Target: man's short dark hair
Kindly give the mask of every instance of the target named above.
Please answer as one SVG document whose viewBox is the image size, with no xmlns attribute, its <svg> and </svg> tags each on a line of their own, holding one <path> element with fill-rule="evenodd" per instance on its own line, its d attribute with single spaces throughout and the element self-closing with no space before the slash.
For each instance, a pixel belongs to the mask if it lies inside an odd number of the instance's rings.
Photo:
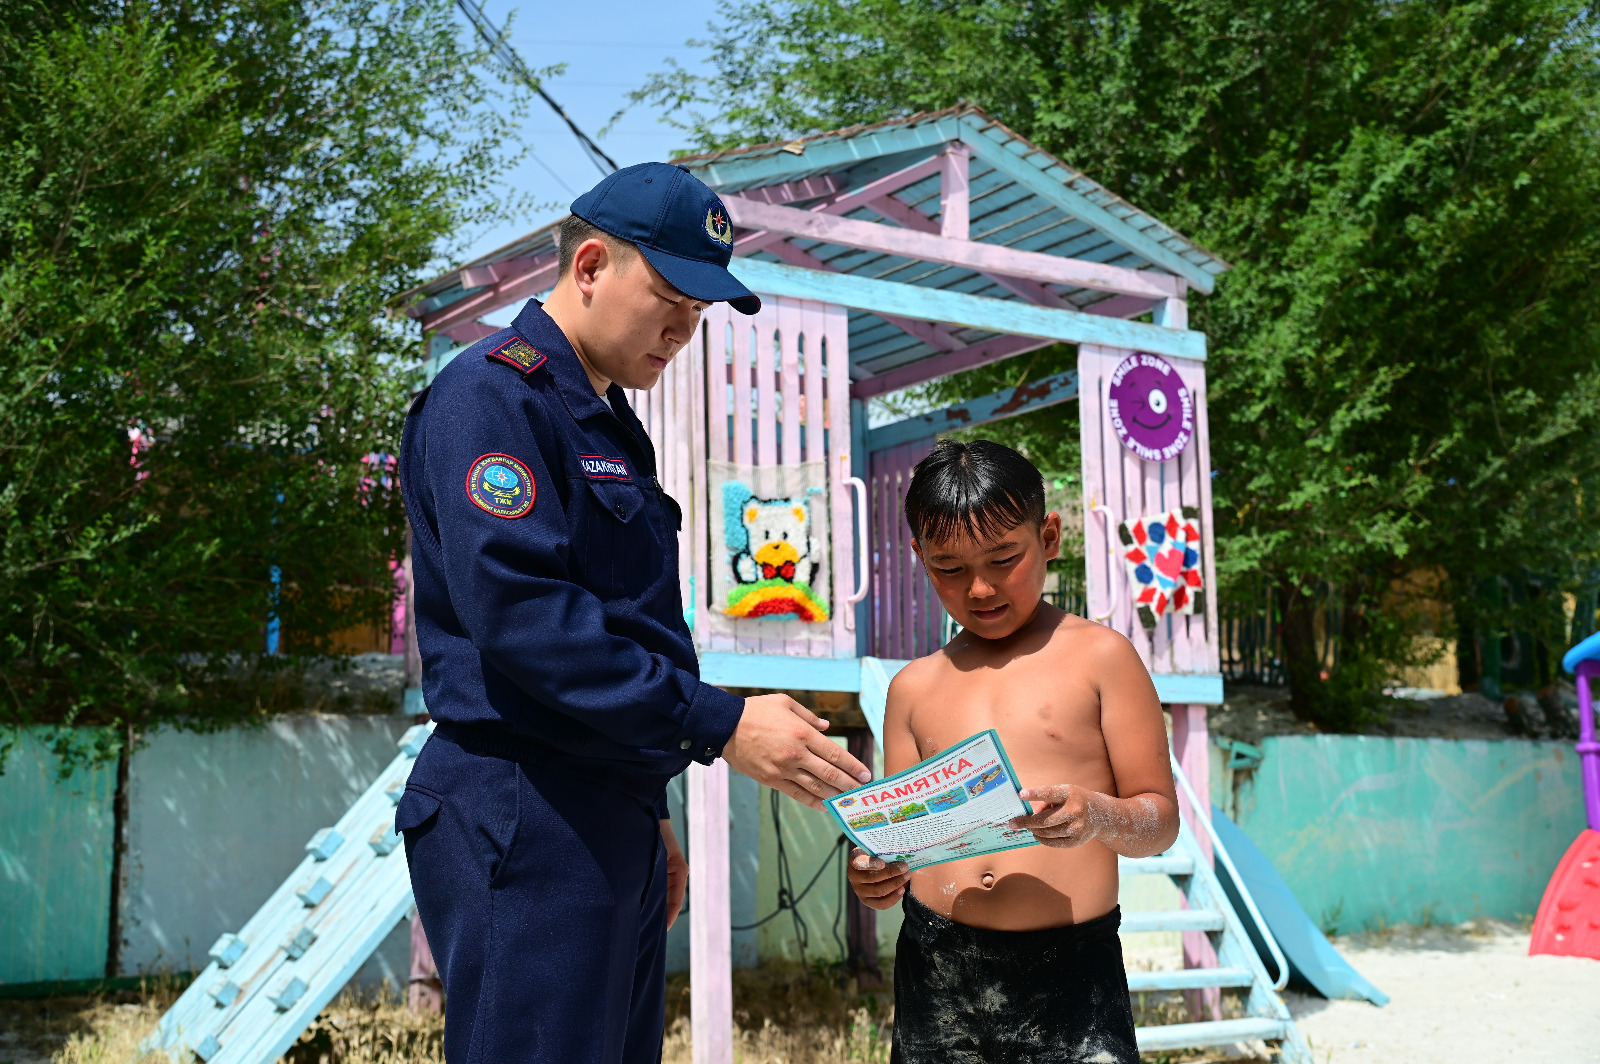
<svg viewBox="0 0 1600 1064">
<path fill-rule="evenodd" d="M 1026 522 L 1041 526 L 1046 515 L 1043 479 L 1039 470 L 1024 456 L 1012 448 L 987 440 L 964 442 L 943 439 L 915 468 L 904 502 L 905 517 L 914 536 L 923 543 L 944 541 L 964 534 L 975 540 L 990 539 Z"/>
<path fill-rule="evenodd" d="M 588 239 L 600 239 L 624 267 L 631 259 L 629 252 L 637 253 L 637 249 L 631 243 L 602 230 L 574 214 L 569 214 L 560 225 L 558 235 L 558 279 L 567 275 L 571 268 L 576 251 Z"/>
</svg>

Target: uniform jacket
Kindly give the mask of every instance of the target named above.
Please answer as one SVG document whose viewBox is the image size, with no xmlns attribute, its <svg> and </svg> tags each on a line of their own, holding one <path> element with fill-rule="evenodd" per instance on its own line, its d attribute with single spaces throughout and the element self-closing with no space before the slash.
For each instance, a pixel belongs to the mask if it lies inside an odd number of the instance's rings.
<svg viewBox="0 0 1600 1064">
<path fill-rule="evenodd" d="M 538 754 L 616 786 L 665 813 L 664 784 L 693 760 L 708 763 L 721 753 L 743 710 L 743 700 L 701 681 L 678 585 L 679 506 L 659 486 L 653 446 L 618 385 L 612 384 L 606 401 L 597 396 L 566 337 L 537 301 L 529 301 L 509 328 L 479 341 L 457 356 L 416 399 L 405 424 L 400 472 L 413 538 L 416 625 L 427 711 L 448 730 Z"/>
</svg>

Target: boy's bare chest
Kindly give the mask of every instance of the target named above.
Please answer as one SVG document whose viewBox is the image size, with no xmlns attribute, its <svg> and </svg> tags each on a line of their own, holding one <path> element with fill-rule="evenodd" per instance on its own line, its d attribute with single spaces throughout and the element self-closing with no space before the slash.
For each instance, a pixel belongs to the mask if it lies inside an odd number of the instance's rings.
<svg viewBox="0 0 1600 1064">
<path fill-rule="evenodd" d="M 1005 670 L 982 668 L 964 670 L 952 667 L 932 686 L 933 696 L 913 708 L 909 718 L 920 758 L 926 758 L 978 731 L 993 727 L 999 734 L 1024 786 L 1072 782 L 1087 786 L 1108 785 L 1111 777 L 1109 758 L 1103 738 L 1098 693 L 1087 677 L 1076 675 L 1072 669 L 1022 666 L 1012 661 Z"/>
</svg>

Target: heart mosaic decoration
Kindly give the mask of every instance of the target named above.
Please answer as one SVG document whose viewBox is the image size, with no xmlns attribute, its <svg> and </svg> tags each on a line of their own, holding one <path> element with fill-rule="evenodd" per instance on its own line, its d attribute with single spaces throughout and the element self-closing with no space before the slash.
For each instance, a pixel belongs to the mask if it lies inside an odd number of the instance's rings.
<svg viewBox="0 0 1600 1064">
<path fill-rule="evenodd" d="M 1158 618 L 1164 615 L 1192 615 L 1204 611 L 1204 591 L 1201 570 L 1201 538 L 1197 507 L 1185 507 L 1159 514 L 1146 516 L 1122 522 L 1117 529 L 1132 591 L 1131 601 L 1144 628 L 1155 629 Z"/>
</svg>

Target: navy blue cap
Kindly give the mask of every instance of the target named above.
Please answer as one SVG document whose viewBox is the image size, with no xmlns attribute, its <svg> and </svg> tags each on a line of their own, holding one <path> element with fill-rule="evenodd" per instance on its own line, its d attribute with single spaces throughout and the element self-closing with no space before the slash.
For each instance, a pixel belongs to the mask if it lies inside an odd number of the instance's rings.
<svg viewBox="0 0 1600 1064">
<path fill-rule="evenodd" d="M 727 210 L 714 192 L 685 168 L 672 164 L 652 162 L 628 166 L 606 177 L 572 203 L 570 212 L 605 232 L 635 245 L 666 281 L 692 299 L 708 302 L 726 301 L 743 314 L 758 313 L 762 301 L 726 269 L 732 257 L 733 229 Z"/>
</svg>

